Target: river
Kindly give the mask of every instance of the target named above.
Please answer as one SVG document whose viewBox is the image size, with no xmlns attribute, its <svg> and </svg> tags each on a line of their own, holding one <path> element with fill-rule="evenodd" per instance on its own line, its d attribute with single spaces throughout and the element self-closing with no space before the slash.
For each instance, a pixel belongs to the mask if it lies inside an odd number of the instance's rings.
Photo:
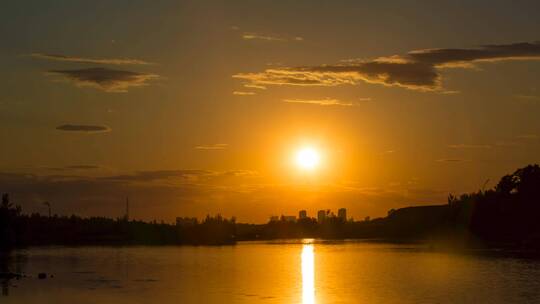
<svg viewBox="0 0 540 304">
<path fill-rule="evenodd" d="M 348 303 L 540 303 L 540 260 L 513 257 L 505 255 L 465 252 L 440 252 L 423 245 L 403 245 L 354 241 L 332 242 L 302 240 L 281 242 L 241 242 L 233 246 L 91 247 L 39 247 L 15 251 L 1 262 L 13 272 L 25 273 L 28 277 L 3 282 L 0 303 L 67 303 L 71 304 L 102 303 L 299 303 L 307 304 Z M 38 279 L 37 274 L 47 272 L 47 279 Z"/>
</svg>

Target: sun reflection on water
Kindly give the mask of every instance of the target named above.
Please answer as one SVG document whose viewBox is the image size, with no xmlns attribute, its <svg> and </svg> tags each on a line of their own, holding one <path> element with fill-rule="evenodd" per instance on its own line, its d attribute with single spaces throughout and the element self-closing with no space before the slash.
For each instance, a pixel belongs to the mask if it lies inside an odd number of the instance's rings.
<svg viewBox="0 0 540 304">
<path fill-rule="evenodd" d="M 302 304 L 315 304 L 315 297 L 314 274 L 314 255 L 313 244 L 304 244 L 302 250 L 301 258 L 302 270 Z"/>
</svg>

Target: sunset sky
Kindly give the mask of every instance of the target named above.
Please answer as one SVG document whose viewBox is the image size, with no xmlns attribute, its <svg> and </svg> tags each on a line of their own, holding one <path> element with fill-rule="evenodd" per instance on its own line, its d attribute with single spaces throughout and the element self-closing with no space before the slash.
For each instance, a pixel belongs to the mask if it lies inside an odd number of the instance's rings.
<svg viewBox="0 0 540 304">
<path fill-rule="evenodd" d="M 50 201 L 54 213 L 90 216 L 123 216 L 125 197 L 130 196 L 132 218 L 172 221 L 177 216 L 234 215 L 242 222 L 265 222 L 270 215 L 295 214 L 303 208 L 313 217 L 318 209 L 346 208 L 355 219 L 384 216 L 390 208 L 445 203 L 448 193 L 461 193 L 494 186 L 500 177 L 530 163 L 540 163 L 540 1 L 375 1 L 369 4 L 358 1 L 5 1 L 0 3 L 0 83 L 0 192 L 9 192 L 25 212 L 47 213 L 43 201 Z M 296 163 L 297 153 L 306 147 L 315 150 L 320 163 L 314 168 L 303 168 Z"/>
</svg>

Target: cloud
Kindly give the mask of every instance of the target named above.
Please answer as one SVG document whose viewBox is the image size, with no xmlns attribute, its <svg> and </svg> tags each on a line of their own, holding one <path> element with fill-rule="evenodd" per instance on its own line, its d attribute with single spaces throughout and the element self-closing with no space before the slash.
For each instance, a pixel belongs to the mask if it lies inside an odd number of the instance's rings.
<svg viewBox="0 0 540 304">
<path fill-rule="evenodd" d="M 242 39 L 247 40 L 252 40 L 273 41 L 281 42 L 292 41 L 302 41 L 305 40 L 301 37 L 295 36 L 297 37 L 289 37 L 277 35 L 265 34 L 250 32 L 246 32 L 242 34 Z"/>
<path fill-rule="evenodd" d="M 200 184 L 211 183 L 215 181 L 219 181 L 230 177 L 239 178 L 246 178 L 259 176 L 257 172 L 250 170 L 239 170 L 217 171 L 197 169 L 176 169 L 172 170 L 152 170 L 140 171 L 124 174 L 96 177 L 92 178 L 95 180 L 106 181 L 111 181 L 123 183 L 157 183 L 163 185 L 178 185 L 182 183 L 186 184 Z"/>
<path fill-rule="evenodd" d="M 41 59 L 57 61 L 77 63 L 94 64 L 117 65 L 149 65 L 154 63 L 136 59 L 124 58 L 121 59 L 117 58 L 89 58 L 85 57 L 71 56 L 56 54 L 37 53 L 33 53 L 28 56 L 35 58 Z"/>
<path fill-rule="evenodd" d="M 110 132 L 111 130 L 108 126 L 100 125 L 79 125 L 69 124 L 66 124 L 56 127 L 57 130 L 68 132 L 92 133 L 99 133 Z"/>
<path fill-rule="evenodd" d="M 96 165 L 69 165 L 71 166 L 57 167 L 44 167 L 44 169 L 54 171 L 60 171 L 79 170 L 88 170 L 101 169 L 101 167 Z"/>
<path fill-rule="evenodd" d="M 233 91 L 233 95 L 243 96 L 247 96 L 256 95 L 256 93 L 255 92 L 239 91 Z"/>
<path fill-rule="evenodd" d="M 49 74 L 62 76 L 68 80 L 72 81 L 77 87 L 91 87 L 102 90 L 106 92 L 127 92 L 130 87 L 139 87 L 148 85 L 148 82 L 159 78 L 159 76 L 155 74 L 150 74 L 104 68 L 86 68 L 88 69 L 64 70 L 53 70 L 49 71 Z"/>
<path fill-rule="evenodd" d="M 435 161 L 440 162 L 447 162 L 451 163 L 466 162 L 470 162 L 470 160 L 460 159 L 439 159 Z"/>
<path fill-rule="evenodd" d="M 195 149 L 202 150 L 222 150 L 227 149 L 229 145 L 227 144 L 221 143 L 217 143 L 219 144 L 200 145 L 195 147 Z"/>
<path fill-rule="evenodd" d="M 538 139 L 538 135 L 534 134 L 522 134 L 517 136 L 512 140 L 509 141 L 505 140 L 498 141 L 492 144 L 456 144 L 448 145 L 447 148 L 458 149 L 487 149 L 498 148 L 515 147 L 523 145 L 527 141 L 532 141 Z"/>
<path fill-rule="evenodd" d="M 442 90 L 438 92 L 438 93 L 446 95 L 454 95 L 459 94 L 462 92 L 458 90 Z"/>
<path fill-rule="evenodd" d="M 439 67 L 470 67 L 470 63 L 481 62 L 492 62 L 508 60 L 536 60 L 540 59 L 540 42 L 529 43 L 525 42 L 520 43 L 493 45 L 485 45 L 478 48 L 470 49 L 429 49 L 412 51 L 407 54 L 414 61 L 427 63 Z"/>
<path fill-rule="evenodd" d="M 514 60 L 540 60 L 540 42 L 528 43 L 520 43 L 497 45 L 486 45 L 478 48 L 464 49 L 433 49 L 415 50 L 403 55 L 398 55 L 387 57 L 380 57 L 370 60 L 351 60 L 332 65 L 326 65 L 291 67 L 268 69 L 261 72 L 251 73 L 239 73 L 231 76 L 248 84 L 265 86 L 272 85 L 319 86 L 355 85 L 361 82 L 391 86 L 402 87 L 408 89 L 422 91 L 433 91 L 441 93 L 456 93 L 443 88 L 441 70 L 447 68 L 470 68 L 479 62 L 490 62 Z"/>
<path fill-rule="evenodd" d="M 338 75 L 335 73 L 326 73 L 310 71 L 305 68 L 281 68 L 279 69 L 268 69 L 260 73 L 241 73 L 231 76 L 234 78 L 246 81 L 247 84 L 252 84 L 264 86 L 275 85 L 311 86 L 335 86 L 343 84 L 354 84 L 354 80 L 344 77 L 344 74 Z"/>
<path fill-rule="evenodd" d="M 451 145 L 448 145 L 449 148 L 456 149 L 488 149 L 492 148 L 492 145 L 480 144 L 455 144 Z"/>
<path fill-rule="evenodd" d="M 351 102 L 344 102 L 337 99 L 327 98 L 323 99 L 283 99 L 283 102 L 292 103 L 296 103 L 311 104 L 325 106 L 352 106 L 357 105 Z"/>
<path fill-rule="evenodd" d="M 165 170 L 143 171 L 138 171 L 134 173 L 130 174 L 118 175 L 102 177 L 98 179 L 126 182 L 148 182 L 160 180 L 175 179 L 197 179 L 201 177 L 214 175 L 215 173 L 211 171 L 204 170 L 186 169 L 181 170 Z"/>
<path fill-rule="evenodd" d="M 264 86 L 252 84 L 245 84 L 244 87 L 252 89 L 256 89 L 265 90 L 268 89 Z"/>
<path fill-rule="evenodd" d="M 86 170 L 99 169 L 102 167 L 95 165 L 70 165 L 63 168 L 69 169 L 82 170 Z"/>
<path fill-rule="evenodd" d="M 224 172 L 224 175 L 240 177 L 257 177 L 259 176 L 259 172 L 252 170 L 230 170 Z"/>
<path fill-rule="evenodd" d="M 241 35 L 244 40 L 257 40 L 276 41 L 286 41 L 286 39 L 276 36 L 267 35 L 254 33 L 245 33 Z"/>
</svg>

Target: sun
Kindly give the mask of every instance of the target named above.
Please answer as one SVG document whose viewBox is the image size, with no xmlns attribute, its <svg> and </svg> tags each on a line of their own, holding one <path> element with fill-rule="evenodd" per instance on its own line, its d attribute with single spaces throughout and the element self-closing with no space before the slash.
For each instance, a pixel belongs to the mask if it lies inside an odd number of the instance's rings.
<svg viewBox="0 0 540 304">
<path fill-rule="evenodd" d="M 315 149 L 311 147 L 304 147 L 297 151 L 295 160 L 298 167 L 305 170 L 313 170 L 317 168 L 319 166 L 320 162 L 320 153 Z"/>
</svg>

